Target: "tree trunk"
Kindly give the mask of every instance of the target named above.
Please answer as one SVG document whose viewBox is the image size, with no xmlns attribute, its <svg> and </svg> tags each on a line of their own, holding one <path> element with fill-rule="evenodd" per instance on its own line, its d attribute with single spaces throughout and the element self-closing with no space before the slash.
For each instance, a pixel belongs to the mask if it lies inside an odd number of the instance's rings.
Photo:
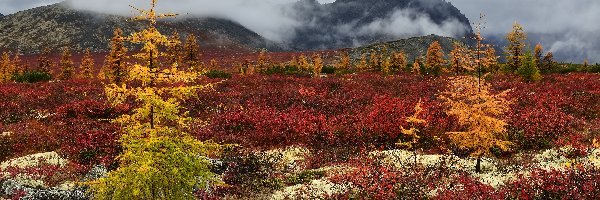
<svg viewBox="0 0 600 200">
<path fill-rule="evenodd" d="M 476 173 L 481 173 L 481 157 L 478 157 L 477 160 L 475 168 L 476 168 Z"/>
</svg>

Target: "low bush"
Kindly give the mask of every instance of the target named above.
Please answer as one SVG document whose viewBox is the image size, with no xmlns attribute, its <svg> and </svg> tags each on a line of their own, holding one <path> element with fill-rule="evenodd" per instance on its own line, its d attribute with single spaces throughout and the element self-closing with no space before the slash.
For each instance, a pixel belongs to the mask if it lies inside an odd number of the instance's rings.
<svg viewBox="0 0 600 200">
<path fill-rule="evenodd" d="M 21 83 L 33 83 L 37 82 L 48 81 L 52 79 L 51 75 L 50 74 L 46 72 L 32 71 L 26 71 L 28 72 L 18 73 L 14 74 L 12 78 L 15 81 Z"/>
</svg>

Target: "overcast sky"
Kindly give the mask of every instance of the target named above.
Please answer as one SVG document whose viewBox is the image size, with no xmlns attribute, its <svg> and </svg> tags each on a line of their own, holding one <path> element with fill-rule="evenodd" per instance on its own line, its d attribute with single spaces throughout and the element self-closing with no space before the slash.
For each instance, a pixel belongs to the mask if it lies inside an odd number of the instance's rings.
<svg viewBox="0 0 600 200">
<path fill-rule="evenodd" d="M 450 2 L 463 12 L 472 22 L 476 22 L 481 12 L 485 13 L 487 25 L 483 32 L 486 35 L 500 37 L 511 29 L 512 24 L 516 21 L 523 25 L 526 31 L 532 35 L 532 39 L 542 43 L 547 49 L 563 55 L 573 57 L 571 61 L 587 58 L 594 62 L 600 62 L 600 15 L 600 0 L 445 0 Z M 253 20 L 268 18 L 279 21 L 270 24 L 286 24 L 286 19 L 282 18 L 276 19 L 267 16 L 270 11 L 264 12 L 261 8 L 267 8 L 266 3 L 248 3 L 255 2 L 283 3 L 296 1 L 294 0 L 245 0 L 241 1 L 233 0 L 210 0 L 211 4 L 227 6 L 232 6 L 233 2 L 245 2 L 241 5 L 249 6 L 250 8 L 239 7 L 231 12 L 244 14 L 249 13 L 248 17 L 238 17 L 243 20 L 239 23 L 244 25 Z M 62 0 L 0 0 L 0 14 L 10 14 L 22 10 L 58 2 Z M 255 29 L 284 29 L 287 27 L 269 27 L 269 23 L 260 22 Z M 83 5 L 103 6 L 107 4 L 94 5 L 93 1 L 111 1 L 109 0 L 74 0 Z M 330 3 L 335 0 L 318 0 L 322 3 Z M 111 0 L 119 3 L 132 0 Z M 181 8 L 185 9 L 191 7 L 185 3 Z M 194 0 L 194 2 L 205 2 L 209 0 Z M 277 37 L 274 35 L 265 35 L 265 37 Z M 258 10 L 250 13 L 246 10 Z M 170 0 L 174 2 L 186 0 Z M 130 8 L 121 6 L 123 10 Z M 135 1 L 142 3 L 146 1 Z"/>
</svg>

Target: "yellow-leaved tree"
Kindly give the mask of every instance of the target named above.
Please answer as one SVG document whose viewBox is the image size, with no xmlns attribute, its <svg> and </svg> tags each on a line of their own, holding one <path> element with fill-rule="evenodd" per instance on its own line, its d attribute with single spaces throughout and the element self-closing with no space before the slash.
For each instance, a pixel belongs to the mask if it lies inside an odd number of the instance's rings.
<svg viewBox="0 0 600 200">
<path fill-rule="evenodd" d="M 392 63 L 392 69 L 399 71 L 403 70 L 406 66 L 407 64 L 407 60 L 406 55 L 404 51 L 401 51 L 393 54 Z"/>
<path fill-rule="evenodd" d="M 368 67 L 367 61 L 366 54 L 363 53 L 361 56 L 361 58 L 357 65 L 356 64 L 357 71 L 362 72 L 366 71 Z"/>
<path fill-rule="evenodd" d="M 521 62 L 525 54 L 524 49 L 526 45 L 525 40 L 527 39 L 527 35 L 522 26 L 516 22 L 513 24 L 513 28 L 508 34 L 507 32 L 506 38 L 508 42 L 508 46 L 505 47 L 506 60 L 510 71 L 515 71 L 521 66 Z"/>
<path fill-rule="evenodd" d="M 506 100 L 506 96 L 509 91 L 505 91 L 498 94 L 492 94 L 490 91 L 490 85 L 484 82 L 480 82 L 477 77 L 467 76 L 451 77 L 448 90 L 441 95 L 441 99 L 450 107 L 446 113 L 451 116 L 455 116 L 461 126 L 465 131 L 453 132 L 447 133 L 449 137 L 460 149 L 471 150 L 470 156 L 477 158 L 476 172 L 481 172 L 480 162 L 482 157 L 493 156 L 491 152 L 492 148 L 499 148 L 506 151 L 510 149 L 511 142 L 503 140 L 506 129 L 506 123 L 498 118 L 503 114 L 509 110 L 510 101 Z"/>
<path fill-rule="evenodd" d="M 313 55 L 312 71 L 313 76 L 315 77 L 319 77 L 322 71 L 324 65 L 321 54 L 317 54 L 319 53 Z"/>
<path fill-rule="evenodd" d="M 194 96 L 198 90 L 208 89 L 213 85 L 190 85 L 199 76 L 195 73 L 179 70 L 176 65 L 162 65 L 164 53 L 159 51 L 169 43 L 169 39 L 163 35 L 155 28 L 156 19 L 175 15 L 171 14 L 157 14 L 155 10 L 156 0 L 152 0 L 150 10 L 136 9 L 142 14 L 134 19 L 148 21 L 149 25 L 146 29 L 132 34 L 127 40 L 133 43 L 142 45 L 142 49 L 134 57 L 139 61 L 132 66 L 130 77 L 122 85 L 110 84 L 105 89 L 106 95 L 111 103 L 118 104 L 131 100 L 136 100 L 135 105 L 140 105 L 129 114 L 123 115 L 113 121 L 122 126 L 123 134 L 120 140 L 123 151 L 118 157 L 119 166 L 116 170 L 109 172 L 107 176 L 87 183 L 96 199 L 195 199 L 193 193 L 197 189 L 204 189 L 216 180 L 215 175 L 210 170 L 210 163 L 207 157 L 216 152 L 221 146 L 208 142 L 202 142 L 182 131 L 193 120 L 184 113 L 180 102 Z"/>
<path fill-rule="evenodd" d="M 108 55 L 106 56 L 104 65 L 99 76 L 100 79 L 107 79 L 110 83 L 114 83 L 118 85 L 124 82 L 127 78 L 128 74 L 127 63 L 126 64 L 127 54 L 126 56 L 128 50 L 125 46 L 125 42 L 126 38 L 121 35 L 123 34 L 122 30 L 117 28 L 114 32 L 114 36 L 111 40 L 110 49 L 111 49 Z"/>
<path fill-rule="evenodd" d="M 413 115 L 406 118 L 406 122 L 409 124 L 410 128 L 406 129 L 401 126 L 401 131 L 404 137 L 410 140 L 406 141 L 399 141 L 396 145 L 402 148 L 406 148 L 412 150 L 414 158 L 416 164 L 416 146 L 418 143 L 420 138 L 419 133 L 420 130 L 418 128 L 423 126 L 428 122 L 420 117 L 422 117 L 423 108 L 421 106 L 421 100 L 419 100 L 414 109 L 415 111 Z"/>
<path fill-rule="evenodd" d="M 301 54 L 299 58 L 299 69 L 302 71 L 309 71 L 310 69 L 310 64 L 307 57 L 303 54 Z"/>
<path fill-rule="evenodd" d="M 266 50 L 264 49 L 260 51 L 258 55 L 257 60 L 256 70 L 258 70 L 258 72 L 262 72 L 266 70 L 267 70 L 269 63 L 267 62 L 269 62 L 266 54 Z"/>
<path fill-rule="evenodd" d="M 350 56 L 349 55 L 347 52 L 344 52 L 340 54 L 340 57 L 336 65 L 337 69 L 343 70 L 347 70 L 351 68 Z"/>
<path fill-rule="evenodd" d="M 73 78 L 74 73 L 75 69 L 73 61 L 72 61 L 70 49 L 69 47 L 65 47 L 63 50 L 60 62 L 61 72 L 58 77 L 61 80 L 67 80 Z"/>
<path fill-rule="evenodd" d="M 184 53 L 183 60 L 188 68 L 193 70 L 199 73 L 202 73 L 204 69 L 205 70 L 201 60 L 200 47 L 197 40 L 196 36 L 193 34 L 189 34 L 186 39 L 184 46 Z"/>
<path fill-rule="evenodd" d="M 181 55 L 183 50 L 182 45 L 178 31 L 174 31 L 170 38 L 169 37 L 169 42 L 167 45 L 167 50 L 166 50 L 168 62 L 169 65 L 173 65 L 177 64 L 178 66 L 183 67 L 182 64 L 183 59 Z"/>
<path fill-rule="evenodd" d="M 491 91 L 491 85 L 486 83 L 482 76 L 481 69 L 483 66 L 481 54 L 477 53 L 473 62 L 477 64 L 478 77 L 466 76 L 459 76 L 450 78 L 449 83 L 448 90 L 440 96 L 441 100 L 450 108 L 445 112 L 449 115 L 456 117 L 463 131 L 451 132 L 447 133 L 451 141 L 461 149 L 470 151 L 470 156 L 477 158 L 475 169 L 477 173 L 481 173 L 481 158 L 492 156 L 492 148 L 498 148 L 505 151 L 509 150 L 512 143 L 504 140 L 506 131 L 506 124 L 503 120 L 499 119 L 504 113 L 508 111 L 511 102 L 505 98 L 510 89 L 494 95 Z M 483 38 L 481 35 L 481 22 L 476 25 L 476 36 L 477 44 L 476 51 L 481 52 L 481 41 Z"/>
<path fill-rule="evenodd" d="M 93 74 L 94 60 L 91 55 L 90 53 L 90 49 L 86 49 L 85 53 L 82 59 L 80 66 L 80 78 L 88 79 L 92 79 L 94 76 Z"/>
<path fill-rule="evenodd" d="M 425 70 L 424 74 L 429 75 L 435 75 L 437 76 L 441 74 L 443 66 L 446 62 L 444 58 L 444 53 L 441 46 L 438 41 L 434 41 L 429 47 L 426 54 L 426 61 L 425 66 L 426 72 Z"/>
<path fill-rule="evenodd" d="M 473 60 L 470 51 L 466 48 L 462 46 L 458 43 L 454 43 L 454 49 L 449 53 L 450 59 L 450 71 L 451 71 L 457 75 L 462 74 L 466 72 L 471 71 L 474 69 L 472 61 Z"/>
<path fill-rule="evenodd" d="M 11 80 L 12 76 L 12 73 L 15 71 L 12 68 L 10 57 L 8 52 L 3 52 L 0 59 L 0 82 L 7 82 Z"/>
<path fill-rule="evenodd" d="M 49 57 L 50 55 L 50 49 L 48 48 L 44 48 L 44 49 L 38 58 L 38 71 L 50 74 L 53 66 L 53 64 Z"/>
</svg>

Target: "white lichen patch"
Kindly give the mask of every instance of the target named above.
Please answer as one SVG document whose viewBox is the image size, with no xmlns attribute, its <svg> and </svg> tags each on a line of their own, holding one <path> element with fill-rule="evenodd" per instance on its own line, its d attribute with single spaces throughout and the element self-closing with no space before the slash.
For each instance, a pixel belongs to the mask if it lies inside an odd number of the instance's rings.
<svg viewBox="0 0 600 200">
<path fill-rule="evenodd" d="M 326 179 L 317 179 L 319 180 L 314 180 L 307 184 L 299 184 L 283 188 L 282 190 L 277 191 L 271 195 L 269 199 L 279 200 L 288 199 L 319 199 L 325 196 L 329 196 L 342 193 L 346 191 L 350 188 L 348 185 L 342 185 L 333 183 Z"/>
<path fill-rule="evenodd" d="M 10 179 L 22 185 L 36 188 L 37 187 L 46 187 L 44 182 L 40 179 L 44 177 L 39 176 L 35 176 L 27 174 L 17 174 L 13 175 L 5 171 L 9 168 L 14 168 L 23 169 L 39 167 L 42 165 L 52 165 L 56 166 L 63 167 L 67 165 L 69 161 L 60 157 L 56 152 L 47 152 L 45 153 L 34 154 L 5 161 L 0 164 L 0 179 Z"/>
<path fill-rule="evenodd" d="M 9 160 L 1 163 L 0 165 L 0 169 L 5 170 L 9 167 L 14 167 L 24 169 L 24 168 L 35 167 L 39 166 L 40 164 L 55 165 L 62 167 L 68 164 L 69 161 L 60 157 L 57 152 L 47 152 L 45 153 L 41 153 L 29 155 Z"/>
<path fill-rule="evenodd" d="M 308 156 L 310 156 L 310 152 L 307 148 L 290 146 L 284 149 L 278 149 L 266 151 L 258 154 L 263 158 L 265 162 L 272 163 L 276 171 L 285 172 L 292 172 L 290 173 L 298 172 L 302 170 L 304 166 L 303 167 L 302 161 L 305 161 Z"/>
</svg>

